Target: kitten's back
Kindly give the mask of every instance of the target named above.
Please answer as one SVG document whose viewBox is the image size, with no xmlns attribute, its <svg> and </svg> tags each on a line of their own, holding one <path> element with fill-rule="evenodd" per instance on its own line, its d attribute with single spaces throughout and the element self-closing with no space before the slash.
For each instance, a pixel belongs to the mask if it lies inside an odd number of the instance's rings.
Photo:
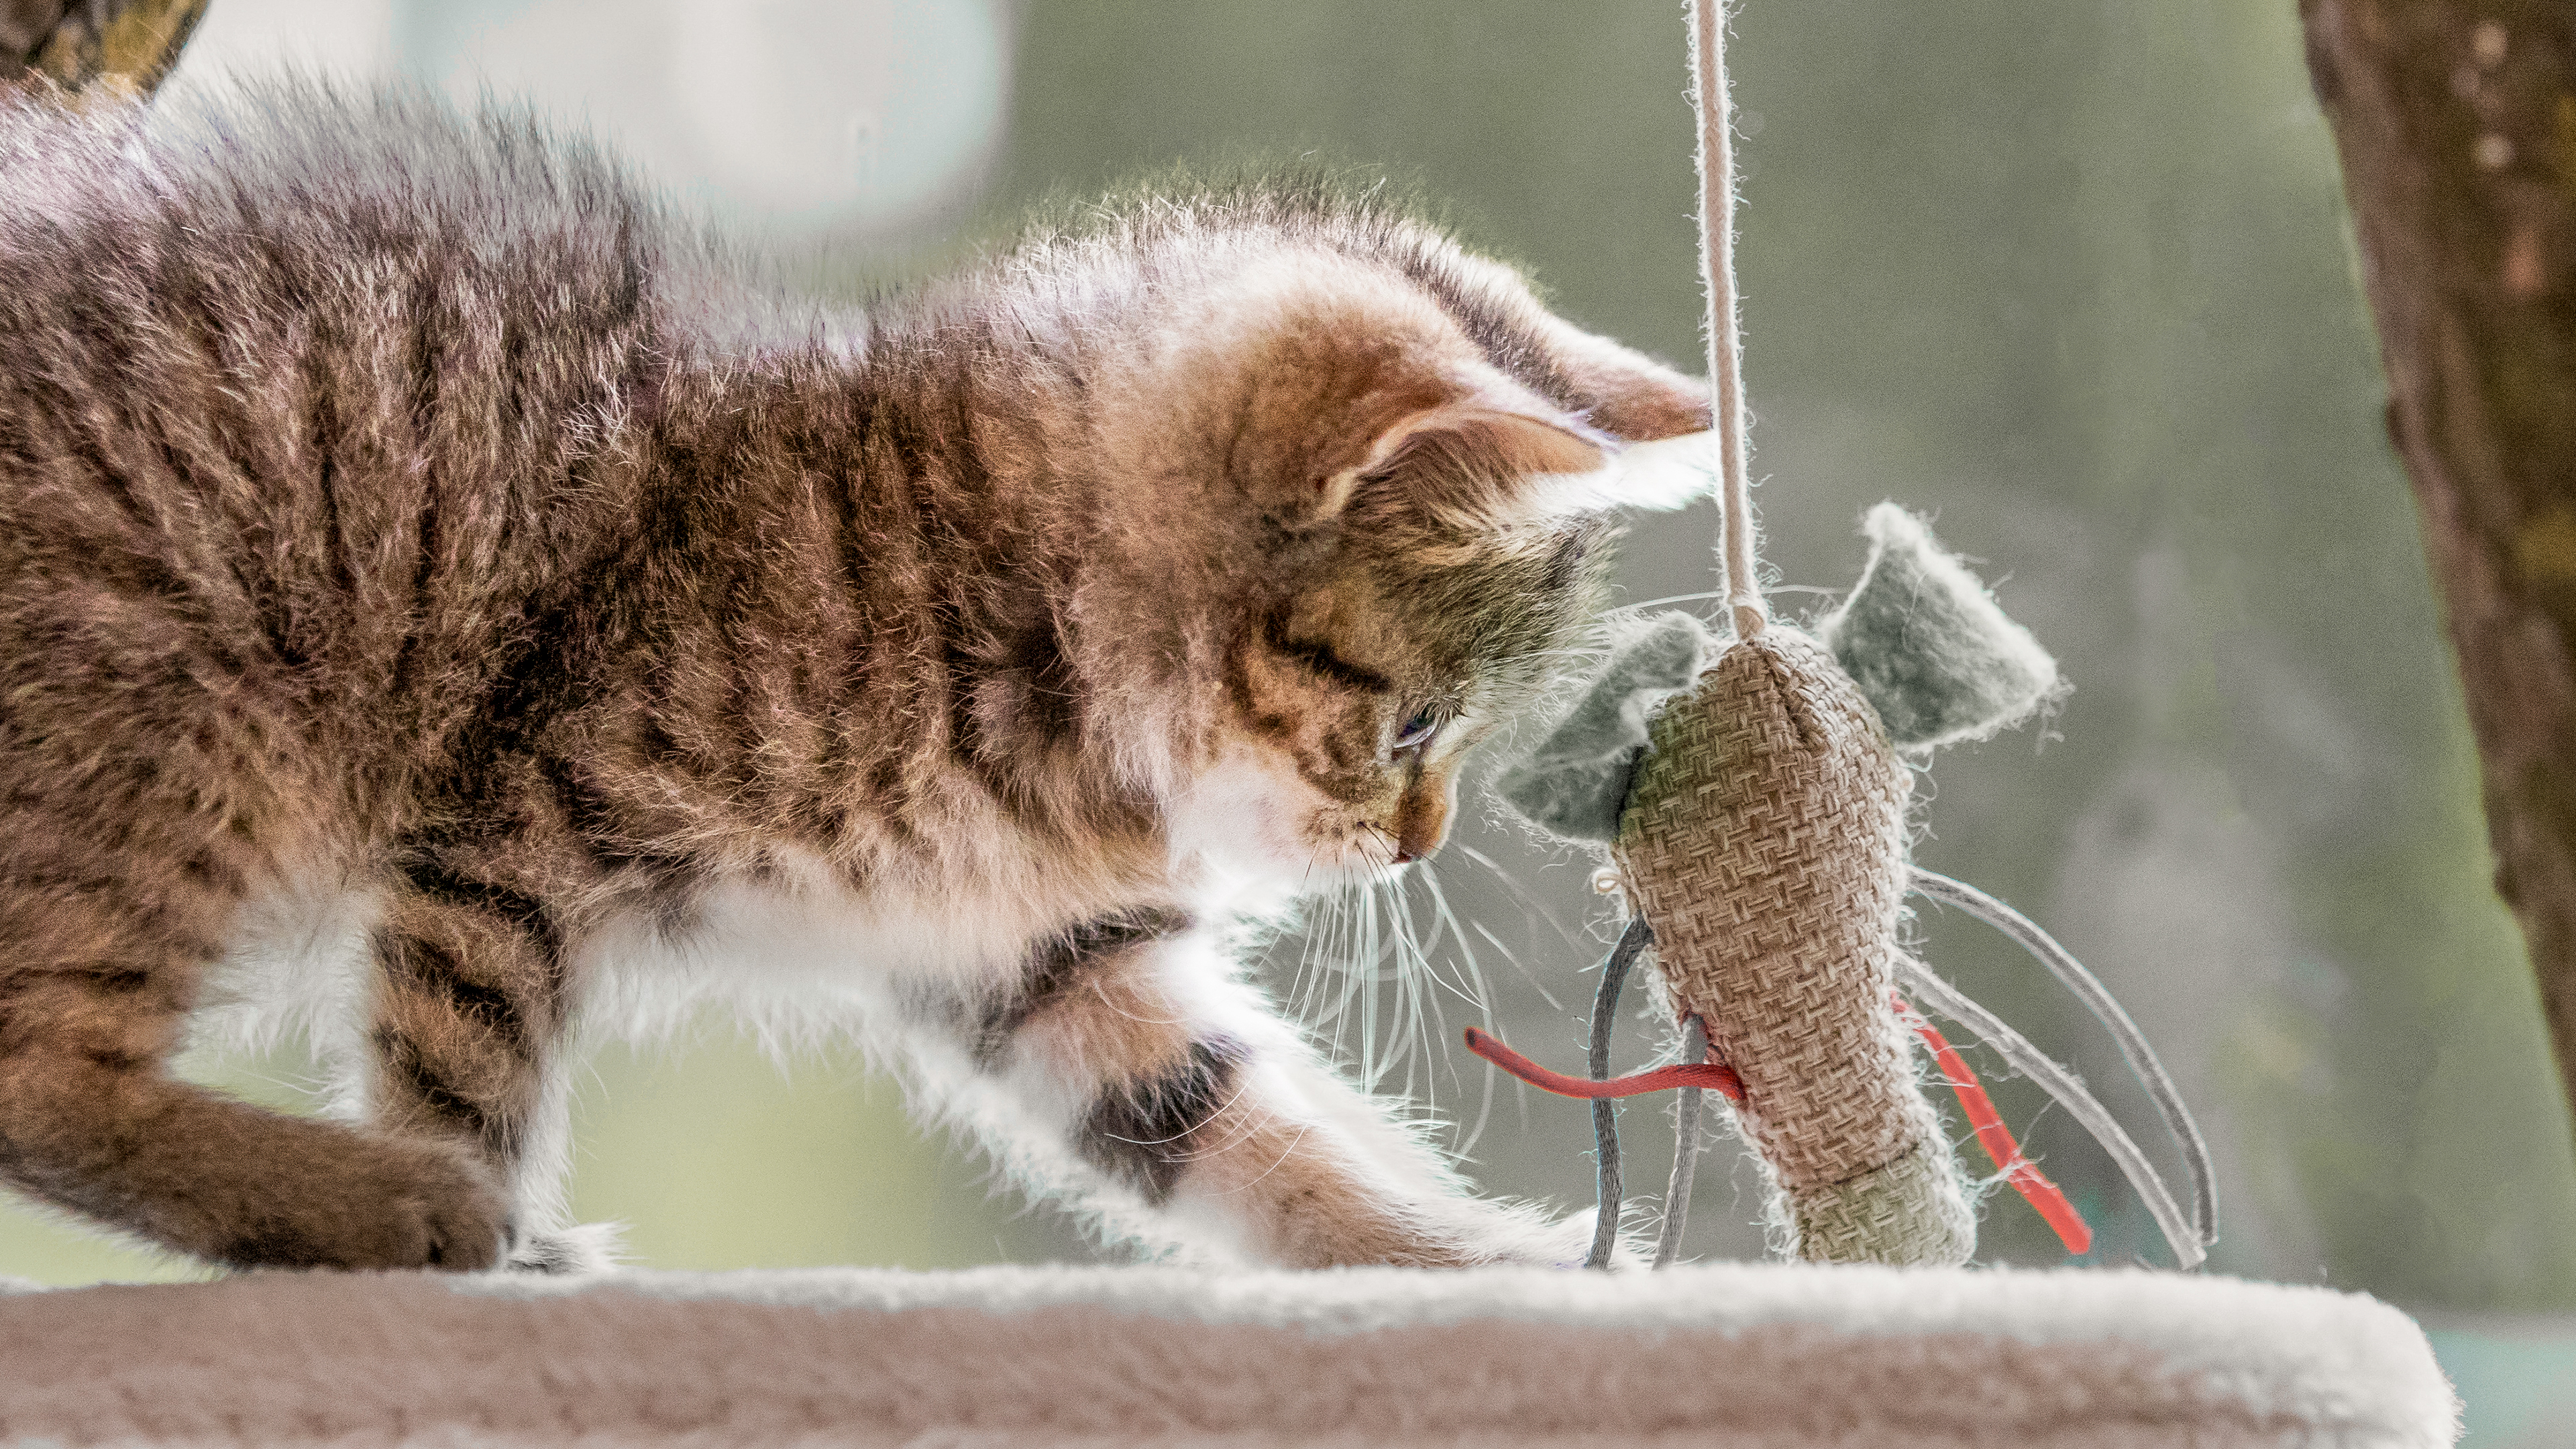
<svg viewBox="0 0 2576 1449">
<path fill-rule="evenodd" d="M 665 215 L 587 144 L 548 139 L 525 117 L 460 118 L 429 98 L 399 90 L 355 95 L 284 82 L 167 115 L 83 117 L 37 102 L 0 109 L 0 442 L 0 594 L 21 626 L 0 674 L 46 669 L 47 622 L 81 599 L 189 679 L 221 678 L 251 699 L 450 694 L 526 603 L 598 549 L 618 481 L 602 451 L 685 342 L 658 293 L 676 233 Z M 681 246 L 696 271 L 713 264 L 705 247 Z"/>
</svg>

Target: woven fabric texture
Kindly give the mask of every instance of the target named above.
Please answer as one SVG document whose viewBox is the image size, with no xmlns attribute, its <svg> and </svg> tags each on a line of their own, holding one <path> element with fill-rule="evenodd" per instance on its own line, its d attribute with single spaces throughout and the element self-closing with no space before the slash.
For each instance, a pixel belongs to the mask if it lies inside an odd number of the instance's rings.
<svg viewBox="0 0 2576 1449">
<path fill-rule="evenodd" d="M 1975 1219 L 1947 1144 L 1937 1136 L 1922 1140 L 1891 1163 L 1844 1182 L 1788 1194 L 1787 1205 L 1800 1256 L 1811 1261 L 1842 1263 L 1872 1262 L 1906 1266 L 1963 1264 L 1973 1254 L 1976 1240 Z"/>
<path fill-rule="evenodd" d="M 1927 1144 L 1947 1157 L 1937 1117 L 1918 1087 L 1907 1036 L 1889 1008 L 1905 862 L 1903 819 L 1910 779 L 1867 702 L 1819 643 L 1777 625 L 1729 648 L 1691 691 L 1674 696 L 1657 718 L 1613 849 L 1630 892 L 1656 934 L 1656 960 L 1679 1009 L 1701 1015 L 1716 1056 L 1737 1070 L 1746 1090 L 1738 1120 L 1793 1201 L 1888 1166 Z M 1831 1261 L 1891 1258 L 1839 1235 L 1800 1242 L 1801 1256 Z M 1901 1261 L 1955 1261 L 1965 1254 L 1947 1233 L 1907 1238 Z M 1912 1177 L 1923 1192 L 1958 1197 L 1954 1171 Z M 1906 1214 L 1925 1223 L 1966 1218 L 1965 1201 Z"/>
</svg>

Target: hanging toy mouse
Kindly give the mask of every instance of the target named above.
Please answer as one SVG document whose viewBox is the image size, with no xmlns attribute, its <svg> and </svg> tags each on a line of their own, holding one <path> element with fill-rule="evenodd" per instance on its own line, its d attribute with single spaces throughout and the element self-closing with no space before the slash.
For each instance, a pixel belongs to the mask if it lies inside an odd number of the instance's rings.
<svg viewBox="0 0 2576 1449">
<path fill-rule="evenodd" d="M 1905 814 L 1910 775 L 1901 753 L 1983 736 L 2027 717 L 2059 689 L 2055 663 L 1903 509 L 1884 503 L 1867 515 L 1872 554 L 1859 585 L 1813 636 L 1779 623 L 1717 651 L 1698 618 L 1678 612 L 1632 621 L 1584 698 L 1532 755 L 1497 778 L 1502 798 L 1553 834 L 1608 846 L 1630 904 L 1652 932 L 1660 983 L 1676 1020 L 1694 1019 L 1742 1088 L 1737 1120 L 1769 1171 L 1793 1252 L 1817 1261 L 1962 1262 L 1974 1251 L 1974 1221 L 1936 1113 L 1918 1088 L 1907 1026 L 1895 1012 L 1899 911 L 1907 888 Z"/>
<path fill-rule="evenodd" d="M 1908 866 L 1905 816 L 1911 776 L 1901 753 L 1983 735 L 2029 715 L 2059 688 L 2055 663 L 1907 513 L 1883 503 L 1864 520 L 1874 548 L 1860 584 L 1813 636 L 1772 620 L 1758 583 L 1733 263 L 1733 181 L 1720 21 L 1710 0 L 1693 0 L 1691 29 L 1700 132 L 1701 229 L 1728 618 L 1735 636 L 1714 653 L 1698 619 L 1682 613 L 1638 622 L 1580 704 L 1531 758 L 1497 780 L 1503 798 L 1558 835 L 1605 844 L 1633 918 L 1606 968 L 1594 1019 L 1593 1076 L 1605 1077 L 1608 1029 L 1622 974 L 1650 941 L 1663 1002 L 1683 1034 L 1685 1062 L 1618 1083 L 1557 1077 L 1471 1027 L 1470 1048 L 1532 1082 L 1596 1101 L 1603 1188 L 1593 1265 L 1607 1266 L 1619 1224 L 1614 1122 L 1603 1098 L 1672 1085 L 1681 1088 L 1680 1139 L 1656 1262 L 1677 1254 L 1689 1194 L 1699 1090 L 1713 1086 L 1729 1097 L 1772 1186 L 1773 1220 L 1793 1253 L 1810 1261 L 1956 1265 L 1973 1255 L 1976 1223 L 1938 1115 L 1919 1088 L 1910 1039 L 1928 1045 L 2006 1178 L 2047 1216 L 2073 1252 L 2090 1236 L 2062 1195 L 2025 1161 L 1947 1040 L 1896 994 L 1900 977 L 2067 1102 L 2130 1174 L 2187 1268 L 2216 1234 L 2206 1151 L 2166 1076 L 2115 1002 L 2041 931 L 1990 897 Z M 2111 1026 L 2185 1152 L 2197 1188 L 2186 1221 L 2142 1156 L 2072 1076 L 1905 954 L 1898 935 L 1910 887 L 1965 906 L 2015 934 Z"/>
</svg>

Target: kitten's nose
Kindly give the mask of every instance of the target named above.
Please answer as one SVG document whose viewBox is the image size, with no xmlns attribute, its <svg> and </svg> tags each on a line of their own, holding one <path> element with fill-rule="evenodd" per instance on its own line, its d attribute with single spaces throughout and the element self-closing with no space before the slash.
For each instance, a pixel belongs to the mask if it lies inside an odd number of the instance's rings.
<svg viewBox="0 0 2576 1449">
<path fill-rule="evenodd" d="M 1453 805 L 1452 781 L 1444 779 L 1424 782 L 1408 792 L 1399 807 L 1395 832 L 1397 848 L 1393 857 L 1393 864 L 1407 864 L 1432 854 L 1443 841 Z"/>
</svg>

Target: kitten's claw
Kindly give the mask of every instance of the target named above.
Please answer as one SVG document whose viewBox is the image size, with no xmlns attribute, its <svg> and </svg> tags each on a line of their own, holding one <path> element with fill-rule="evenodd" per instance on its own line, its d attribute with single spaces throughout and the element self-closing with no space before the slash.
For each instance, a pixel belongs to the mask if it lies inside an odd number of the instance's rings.
<svg viewBox="0 0 2576 1449">
<path fill-rule="evenodd" d="M 343 1261 L 337 1267 L 425 1268 L 453 1272 L 483 1271 L 506 1262 L 519 1235 L 506 1197 L 496 1189 L 478 1163 L 457 1163 L 464 1171 L 452 1174 L 432 1168 L 420 1181 L 396 1188 L 408 1188 L 389 1208 L 382 1246 L 387 1262 Z M 353 1194 L 352 1213 L 365 1211 L 364 1198 Z"/>
</svg>

